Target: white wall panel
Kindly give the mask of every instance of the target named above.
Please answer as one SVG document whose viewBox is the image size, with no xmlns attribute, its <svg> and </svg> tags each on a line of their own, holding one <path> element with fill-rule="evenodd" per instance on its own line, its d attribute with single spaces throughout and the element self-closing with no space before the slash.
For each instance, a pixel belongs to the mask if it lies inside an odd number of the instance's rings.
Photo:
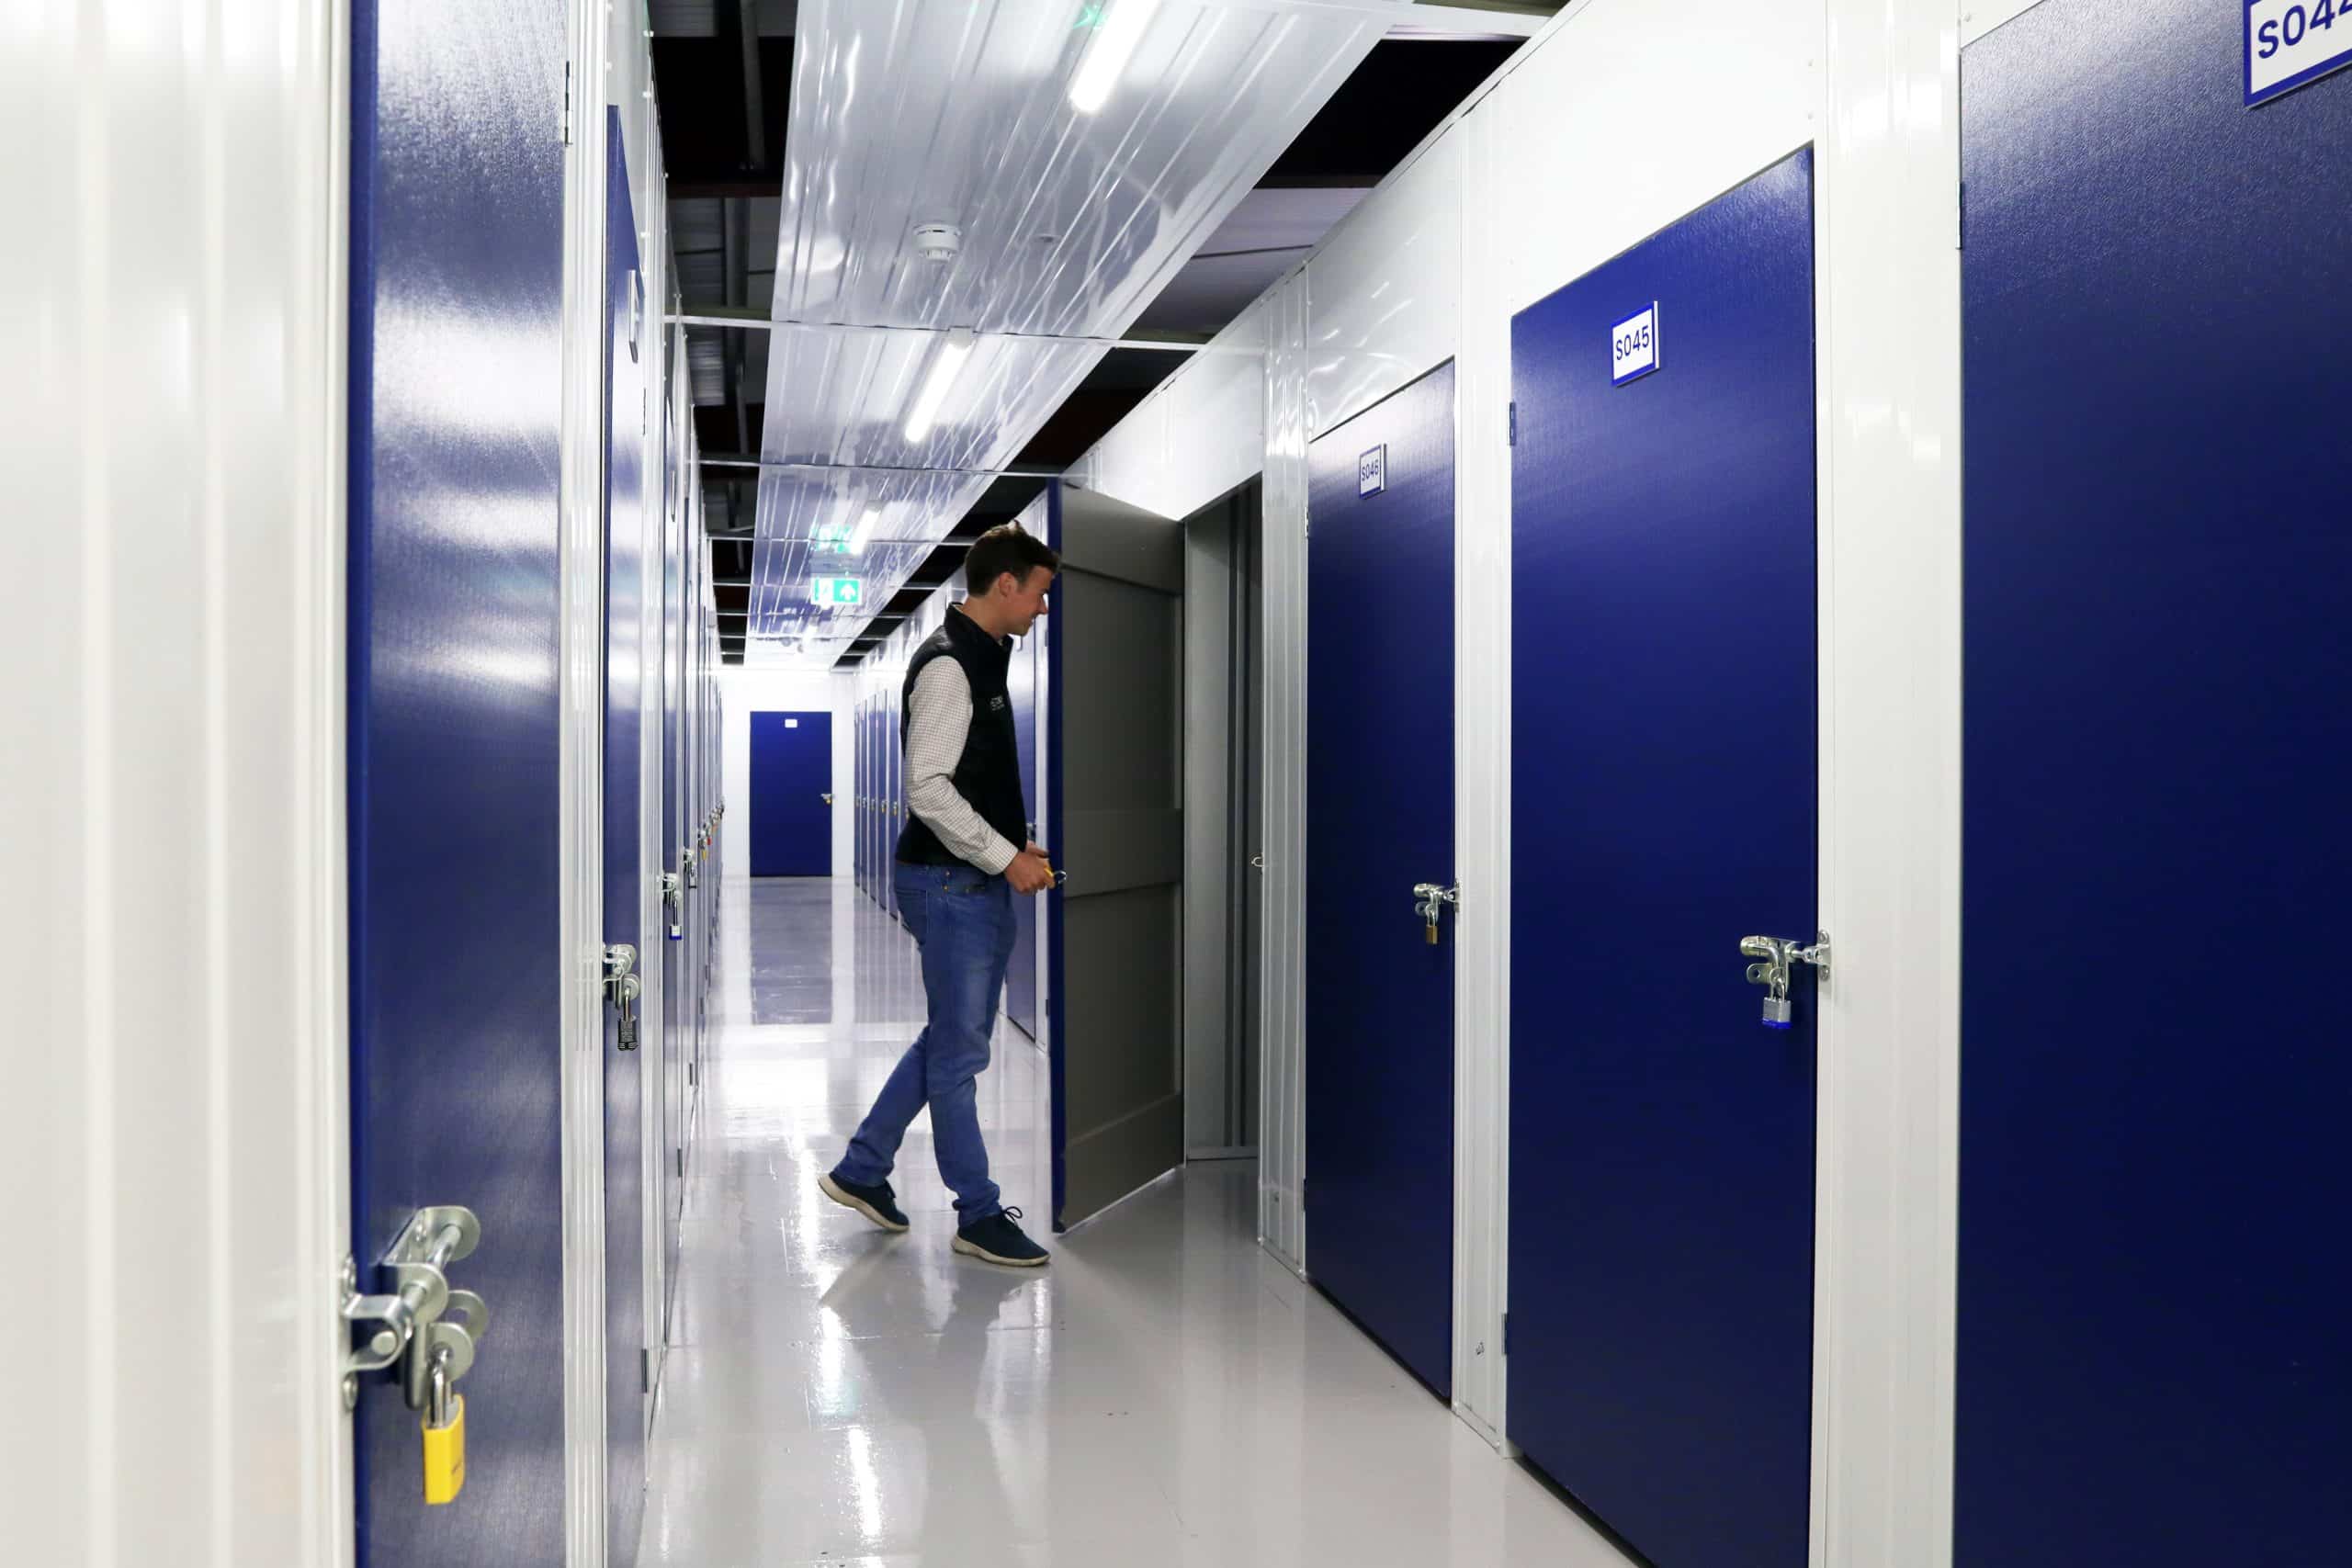
<svg viewBox="0 0 2352 1568">
<path fill-rule="evenodd" d="M 1267 307 L 1256 304 L 1222 331 L 1203 352 L 1194 355 L 1169 390 L 1168 468 L 1171 483 L 1167 515 L 1181 519 L 1247 481 L 1263 468 Z"/>
<path fill-rule="evenodd" d="M 1509 679 L 1511 656 L 1511 499 L 1507 448 L 1510 385 L 1509 319 L 1501 310 L 1470 305 L 1501 299 L 1512 224 L 1513 181 L 1522 175 L 1508 140 L 1506 115 L 1490 100 L 1465 117 L 1450 137 L 1462 150 L 1464 305 L 1457 360 L 1456 631 L 1456 873 L 1463 894 L 1456 924 L 1454 1406 L 1491 1441 L 1504 1432 L 1506 1382 L 1500 1325 L 1507 1300 L 1510 851 L 1510 720 Z"/>
<path fill-rule="evenodd" d="M 1837 976 L 1820 1009 L 1815 1421 L 1815 1563 L 1847 1568 L 1889 1563 L 1945 1568 L 1951 1560 L 1959 1055 L 1962 558 L 1958 30 L 1952 6 L 1829 0 L 1827 105 L 1817 165 L 1819 366 L 1822 434 L 1822 912 L 1837 944 Z"/>
<path fill-rule="evenodd" d="M 1570 13 L 1493 95 L 1510 148 L 1509 203 L 1511 220 L 1506 292 L 1484 306 L 1511 313 L 1537 300 L 1808 141 L 1816 134 L 1823 14 L 1818 0 L 1757 0 L 1756 4 L 1694 11 L 1607 0 L 1591 0 Z"/>
<path fill-rule="evenodd" d="M 718 677 L 722 706 L 722 796 L 729 808 L 720 829 L 720 851 L 728 880 L 750 875 L 749 830 L 755 804 L 750 786 L 750 715 L 755 712 L 822 712 L 831 715 L 832 871 L 837 877 L 854 874 L 854 736 L 853 727 L 856 678 L 849 673 L 796 670 L 768 671 L 736 666 L 724 668 Z"/>
<path fill-rule="evenodd" d="M 1264 362 L 1266 307 L 1254 304 L 1190 358 L 1066 473 L 1070 482 L 1179 521 L 1259 473 L 1264 455 Z"/>
<path fill-rule="evenodd" d="M 0 256 L 0 579 L 9 586 L 1 621 L 0 862 L 11 882 L 0 929 L 15 987 L 3 1053 L 9 1119 L 0 1165 L 11 1217 L 0 1338 L 12 1350 L 0 1440 L 0 1537 L 10 1562 L 85 1568 L 325 1566 L 351 1558 L 351 1447 L 337 1385 L 343 1328 L 334 1314 L 348 1220 L 343 692 L 343 181 L 348 68 L 339 8 L 261 0 L 198 7 L 152 3 L 0 7 L 0 206 L 12 220 Z"/>
<path fill-rule="evenodd" d="M 1162 495 L 1170 483 L 1167 434 L 1170 384 L 1165 383 L 1144 399 L 1077 464 L 1065 471 L 1065 479 L 1075 487 L 1101 491 L 1156 512 L 1163 510 Z"/>
<path fill-rule="evenodd" d="M 1459 138 L 1445 136 L 1425 148 L 1420 156 L 1353 210 L 1308 261 L 1309 321 L 1305 393 L 1308 437 L 1329 430 L 1452 356 L 1457 341 L 1461 294 L 1462 151 Z"/>
<path fill-rule="evenodd" d="M 1306 1165 L 1304 1113 L 1304 961 L 1305 941 L 1306 568 L 1308 310 L 1307 277 L 1303 271 L 1280 283 L 1268 298 L 1262 556 L 1264 709 L 1263 797 L 1265 950 L 1261 1032 L 1260 1236 L 1271 1251 L 1295 1270 L 1306 1267 L 1306 1235 L 1299 1201 Z"/>
</svg>

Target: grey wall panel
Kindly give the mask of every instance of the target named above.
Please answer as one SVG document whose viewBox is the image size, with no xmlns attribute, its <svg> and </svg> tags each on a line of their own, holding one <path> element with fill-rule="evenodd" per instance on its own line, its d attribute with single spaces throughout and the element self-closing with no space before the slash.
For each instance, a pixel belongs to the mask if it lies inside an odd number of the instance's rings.
<svg viewBox="0 0 2352 1568">
<path fill-rule="evenodd" d="M 1169 886 L 1088 898 L 1069 923 L 1066 952 L 1067 1188 L 1064 1209 L 1069 1224 L 1091 1215 L 1182 1163 L 1184 1100 L 1180 1077 L 1182 1009 L 1176 959 L 1181 915 L 1179 889 Z"/>
<path fill-rule="evenodd" d="M 1177 523 L 1110 497 L 1072 488 L 1064 491 L 1064 567 L 1153 589 L 1173 598 L 1184 592 L 1183 529 Z"/>
<path fill-rule="evenodd" d="M 1258 693 L 1260 486 L 1254 479 L 1195 513 L 1185 522 L 1187 582 L 1184 615 L 1185 929 L 1184 932 L 1186 1145 L 1193 1157 L 1242 1154 L 1256 1145 L 1258 1004 L 1251 976 L 1261 972 L 1258 872 L 1249 863 L 1258 852 L 1260 828 L 1251 812 L 1261 792 L 1257 773 L 1263 710 Z"/>
<path fill-rule="evenodd" d="M 1164 810 L 1067 811 L 1064 818 L 1065 851 L 1058 863 L 1069 872 L 1071 897 L 1090 897 L 1148 886 L 1182 884 L 1184 874 L 1184 813 Z"/>
<path fill-rule="evenodd" d="M 1178 945 L 1179 899 L 1174 886 L 1164 886 L 1091 897 L 1082 921 L 1072 921 L 1066 949 L 1069 1089 L 1068 1111 L 1072 1144 L 1148 1106 L 1182 1095 L 1179 1076 L 1180 981 L 1173 960 Z M 1159 1163 L 1147 1176 L 1175 1163 L 1154 1151 Z"/>
<path fill-rule="evenodd" d="M 1075 640 L 1064 660 L 1069 687 L 1064 696 L 1066 812 L 1113 809 L 1174 809 L 1182 806 L 1182 778 L 1174 764 L 1181 736 L 1181 603 L 1169 594 L 1074 569 L 1066 572 L 1060 589 L 1065 622 Z"/>
<path fill-rule="evenodd" d="M 1123 503 L 1073 491 L 1065 493 L 1062 538 L 1065 567 L 1054 610 L 1061 646 L 1062 864 L 1070 877 L 1062 904 L 1064 993 L 1060 1009 L 1064 1191 L 1058 1221 L 1074 1224 L 1182 1161 L 1183 1145 L 1182 1064 L 1183 815 L 1183 536 L 1181 527 Z"/>
<path fill-rule="evenodd" d="M 1245 1141 L 1234 1135 L 1229 1111 L 1230 871 L 1233 856 L 1229 799 L 1234 529 L 1230 504 L 1220 501 L 1193 516 L 1185 525 L 1184 777 L 1188 807 L 1184 823 L 1184 1068 L 1187 1153 L 1215 1150 Z"/>
</svg>

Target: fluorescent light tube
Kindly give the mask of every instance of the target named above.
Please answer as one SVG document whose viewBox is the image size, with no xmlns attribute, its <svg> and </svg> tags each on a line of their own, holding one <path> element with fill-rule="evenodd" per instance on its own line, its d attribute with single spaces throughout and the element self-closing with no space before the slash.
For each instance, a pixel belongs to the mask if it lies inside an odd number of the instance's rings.
<svg viewBox="0 0 2352 1568">
<path fill-rule="evenodd" d="M 908 417 L 903 434 L 909 443 L 922 443 L 930 434 L 947 392 L 956 380 L 974 346 L 975 335 L 969 329 L 948 332 L 937 348 L 927 378 Z"/>
<path fill-rule="evenodd" d="M 874 506 L 867 509 L 850 536 L 844 547 L 844 553 L 854 557 L 861 556 L 876 529 L 881 515 L 879 506 Z"/>
<path fill-rule="evenodd" d="M 1108 15 L 1097 27 L 1069 88 L 1069 102 L 1080 114 L 1094 114 L 1107 101 L 1159 7 L 1159 0 L 1105 0 Z"/>
</svg>

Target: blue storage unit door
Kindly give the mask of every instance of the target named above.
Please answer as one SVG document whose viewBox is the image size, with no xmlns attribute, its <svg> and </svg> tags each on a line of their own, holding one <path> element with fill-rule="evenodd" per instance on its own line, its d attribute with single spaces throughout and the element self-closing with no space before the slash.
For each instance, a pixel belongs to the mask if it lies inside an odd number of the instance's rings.
<svg viewBox="0 0 2352 1568">
<path fill-rule="evenodd" d="M 752 712 L 750 716 L 750 875 L 756 877 L 785 876 L 811 877 L 831 875 L 831 756 L 830 715 L 823 713 Z"/>
<path fill-rule="evenodd" d="M 607 352 L 605 599 L 607 627 L 603 769 L 604 941 L 642 952 L 640 814 L 644 512 L 643 464 L 652 326 L 644 312 L 629 184 L 619 113 L 607 109 L 608 166 L 606 254 Z M 644 1126 L 640 1021 L 625 1039 L 619 1009 L 609 1000 L 605 1010 L 605 1168 L 608 1565 L 625 1568 L 635 1562 L 643 1511 L 648 1406 L 642 1359 L 647 1344 L 643 1277 L 646 1243 L 642 1170 Z"/>
<path fill-rule="evenodd" d="M 1305 1142 L 1307 1266 L 1311 1280 L 1441 1396 L 1451 1391 L 1453 1217 L 1453 927 L 1447 916 L 1433 944 L 1414 897 L 1415 885 L 1454 882 L 1454 371 L 1449 363 L 1310 444 Z"/>
<path fill-rule="evenodd" d="M 1528 1456 L 1651 1560 L 1668 1568 L 1802 1568 L 1807 1557 L 1815 1168 L 1815 982 L 1797 965 L 1787 1029 L 1765 1028 L 1740 943 L 1751 934 L 1813 942 L 1816 888 L 1815 433 L 1811 155 L 1798 152 L 1523 311 L 1513 320 L 1513 764 L 1509 1432 Z"/>
<path fill-rule="evenodd" d="M 561 997 L 573 974 L 560 945 L 557 815 L 560 761 L 559 491 L 562 347 L 564 6 L 549 0 L 496 7 L 381 6 L 360 0 L 352 10 L 348 457 L 348 773 L 353 1249 L 367 1292 L 399 1289 L 379 1261 L 420 1207 L 463 1204 L 481 1218 L 479 1248 L 448 1269 L 450 1283 L 483 1296 L 495 1322 L 458 1389 L 468 1409 L 467 1484 L 454 1505 L 423 1503 L 420 1416 L 388 1373 L 363 1378 L 355 1426 L 359 1568 L 442 1568 L 458 1563 L 557 1564 L 565 1558 L 561 1132 Z M 457 374 L 491 355 L 496 376 Z"/>
<path fill-rule="evenodd" d="M 1023 798 L 1033 815 L 1038 810 L 1038 663 L 1041 657 L 1042 627 L 1017 644 L 1010 662 L 1009 680 Z M 1039 1037 L 1037 941 L 1041 902 L 1034 897 L 1015 898 L 1016 939 L 1007 975 L 1003 1010 L 1007 1017 L 1034 1040 Z M 1038 824 L 1031 822 L 1030 838 L 1038 838 Z"/>
<path fill-rule="evenodd" d="M 2330 76 L 2247 110 L 2242 32 L 2290 9 L 2165 1 L 2124 29 L 2081 0 L 2048 0 L 1964 52 L 1965 770 L 1955 1559 L 1964 1568 L 2352 1562 L 2352 1337 L 2345 956 L 2352 942 L 2352 73 Z M 2303 5 L 2284 33 L 2322 39 Z"/>
<path fill-rule="evenodd" d="M 883 754 L 887 805 L 884 827 L 885 873 L 883 880 L 886 906 L 895 918 L 899 912 L 895 878 L 889 872 L 895 863 L 896 846 L 905 820 L 902 790 L 903 756 L 902 693 L 894 690 L 887 698 Z"/>
<path fill-rule="evenodd" d="M 873 823 L 870 807 L 871 787 L 872 716 L 870 698 L 860 703 L 856 716 L 855 810 L 856 814 L 857 872 L 858 886 L 870 896 L 872 891 Z"/>
</svg>

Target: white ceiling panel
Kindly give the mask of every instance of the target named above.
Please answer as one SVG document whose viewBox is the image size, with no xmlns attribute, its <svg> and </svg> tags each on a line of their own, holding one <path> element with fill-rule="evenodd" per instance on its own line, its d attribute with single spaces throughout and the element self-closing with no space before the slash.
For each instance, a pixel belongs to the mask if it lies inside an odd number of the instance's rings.
<svg viewBox="0 0 2352 1568">
<path fill-rule="evenodd" d="M 891 593 L 1102 356 L 1219 224 L 1380 37 L 1385 22 L 1359 12 L 1163 0 L 803 0 L 798 17 L 767 388 L 764 450 L 762 479 L 749 633 L 830 663 L 863 626 L 865 615 L 811 604 L 812 577 L 858 575 L 865 610 Z M 1073 83 L 1102 79 L 1102 54 L 1126 39 L 1135 46 L 1091 113 L 1074 107 Z M 968 342 L 958 370 L 937 391 L 928 429 L 909 427 L 942 354 Z M 924 224 L 954 224 L 961 242 L 952 260 L 921 256 L 912 235 Z M 874 540 L 854 558 L 836 547 L 878 507 Z"/>
</svg>

